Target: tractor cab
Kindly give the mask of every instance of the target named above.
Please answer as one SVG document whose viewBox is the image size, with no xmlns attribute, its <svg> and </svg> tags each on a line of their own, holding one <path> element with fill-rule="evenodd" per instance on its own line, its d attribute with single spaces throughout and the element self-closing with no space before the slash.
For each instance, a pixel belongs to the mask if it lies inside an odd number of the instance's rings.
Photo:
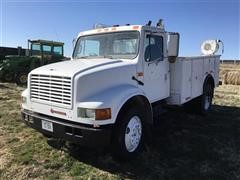
<svg viewBox="0 0 240 180">
<path fill-rule="evenodd" d="M 49 64 L 50 63 L 54 62 L 58 62 L 58 60 L 63 58 L 63 47 L 64 43 L 60 42 L 49 41 L 45 40 L 28 40 L 28 48 L 30 48 L 30 56 L 36 57 L 40 58 L 41 62 L 40 60 L 41 65 Z"/>
<path fill-rule="evenodd" d="M 19 85 L 23 85 L 27 83 L 27 76 L 30 71 L 41 66 L 61 61 L 66 59 L 64 56 L 64 52 L 63 48 L 64 44 L 65 43 L 52 41 L 44 40 L 28 40 L 28 52 L 29 52 L 27 56 L 6 56 L 6 57 L 0 65 L 0 81 L 5 82 L 9 82 L 14 81 Z"/>
</svg>

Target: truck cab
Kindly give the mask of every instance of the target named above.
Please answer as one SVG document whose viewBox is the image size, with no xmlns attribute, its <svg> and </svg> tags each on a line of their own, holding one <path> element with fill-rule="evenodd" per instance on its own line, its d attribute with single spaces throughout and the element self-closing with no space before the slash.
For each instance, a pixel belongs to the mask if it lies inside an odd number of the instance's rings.
<svg viewBox="0 0 240 180">
<path fill-rule="evenodd" d="M 158 22 L 158 26 L 144 25 L 133 25 L 106 27 L 80 32 L 76 41 L 71 61 L 56 63 L 40 67 L 30 72 L 28 76 L 28 87 L 22 94 L 22 116 L 25 123 L 35 129 L 48 136 L 60 138 L 85 146 L 98 147 L 111 146 L 113 155 L 116 159 L 125 160 L 136 156 L 140 150 L 148 133 L 149 128 L 158 117 L 164 105 L 182 105 L 193 102 L 200 113 L 205 113 L 210 109 L 212 100 L 214 87 L 218 84 L 218 66 L 219 56 L 178 57 L 179 41 L 179 34 L 174 32 L 166 32 L 162 24 Z M 194 74 L 194 68 L 200 65 L 201 71 Z"/>
</svg>

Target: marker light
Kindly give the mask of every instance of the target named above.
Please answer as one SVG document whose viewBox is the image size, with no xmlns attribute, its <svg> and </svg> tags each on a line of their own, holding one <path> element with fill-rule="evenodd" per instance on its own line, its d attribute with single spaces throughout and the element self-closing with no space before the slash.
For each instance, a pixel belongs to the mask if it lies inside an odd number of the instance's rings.
<svg viewBox="0 0 240 180">
<path fill-rule="evenodd" d="M 103 109 L 96 109 L 95 113 L 96 113 L 95 119 L 98 120 L 102 120 L 111 119 L 111 109 L 110 108 L 107 108 Z"/>
<path fill-rule="evenodd" d="M 134 26 L 132 27 L 134 30 L 138 30 L 139 28 L 139 26 Z"/>
</svg>

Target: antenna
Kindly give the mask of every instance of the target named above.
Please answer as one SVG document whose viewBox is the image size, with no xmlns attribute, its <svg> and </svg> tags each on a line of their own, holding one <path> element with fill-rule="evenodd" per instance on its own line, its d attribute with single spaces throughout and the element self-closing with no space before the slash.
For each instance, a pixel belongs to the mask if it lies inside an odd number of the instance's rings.
<svg viewBox="0 0 240 180">
<path fill-rule="evenodd" d="M 58 34 L 56 30 L 56 28 L 54 28 L 54 30 L 57 40 L 60 41 L 59 38 Z"/>
<path fill-rule="evenodd" d="M 163 29 L 164 29 L 164 24 L 163 19 L 159 19 L 159 20 L 156 25 L 158 28 Z"/>
</svg>

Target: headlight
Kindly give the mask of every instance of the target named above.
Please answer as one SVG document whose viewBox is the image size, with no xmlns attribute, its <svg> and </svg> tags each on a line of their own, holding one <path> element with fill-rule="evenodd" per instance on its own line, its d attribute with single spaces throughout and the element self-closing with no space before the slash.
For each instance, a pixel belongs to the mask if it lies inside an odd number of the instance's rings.
<svg viewBox="0 0 240 180">
<path fill-rule="evenodd" d="M 95 109 L 90 109 L 82 108 L 78 108 L 78 117 L 86 118 L 90 118 L 95 119 Z"/>
<path fill-rule="evenodd" d="M 24 96 L 22 96 L 22 102 L 23 104 L 27 102 L 27 98 Z"/>
<path fill-rule="evenodd" d="M 82 108 L 78 108 L 78 117 L 87 118 L 89 118 L 97 120 L 102 120 L 111 119 L 111 110 L 110 108 L 100 109 L 90 109 Z"/>
<path fill-rule="evenodd" d="M 94 118 L 95 120 L 95 110 L 93 109 L 85 109 L 85 116 L 88 118 Z"/>
</svg>

